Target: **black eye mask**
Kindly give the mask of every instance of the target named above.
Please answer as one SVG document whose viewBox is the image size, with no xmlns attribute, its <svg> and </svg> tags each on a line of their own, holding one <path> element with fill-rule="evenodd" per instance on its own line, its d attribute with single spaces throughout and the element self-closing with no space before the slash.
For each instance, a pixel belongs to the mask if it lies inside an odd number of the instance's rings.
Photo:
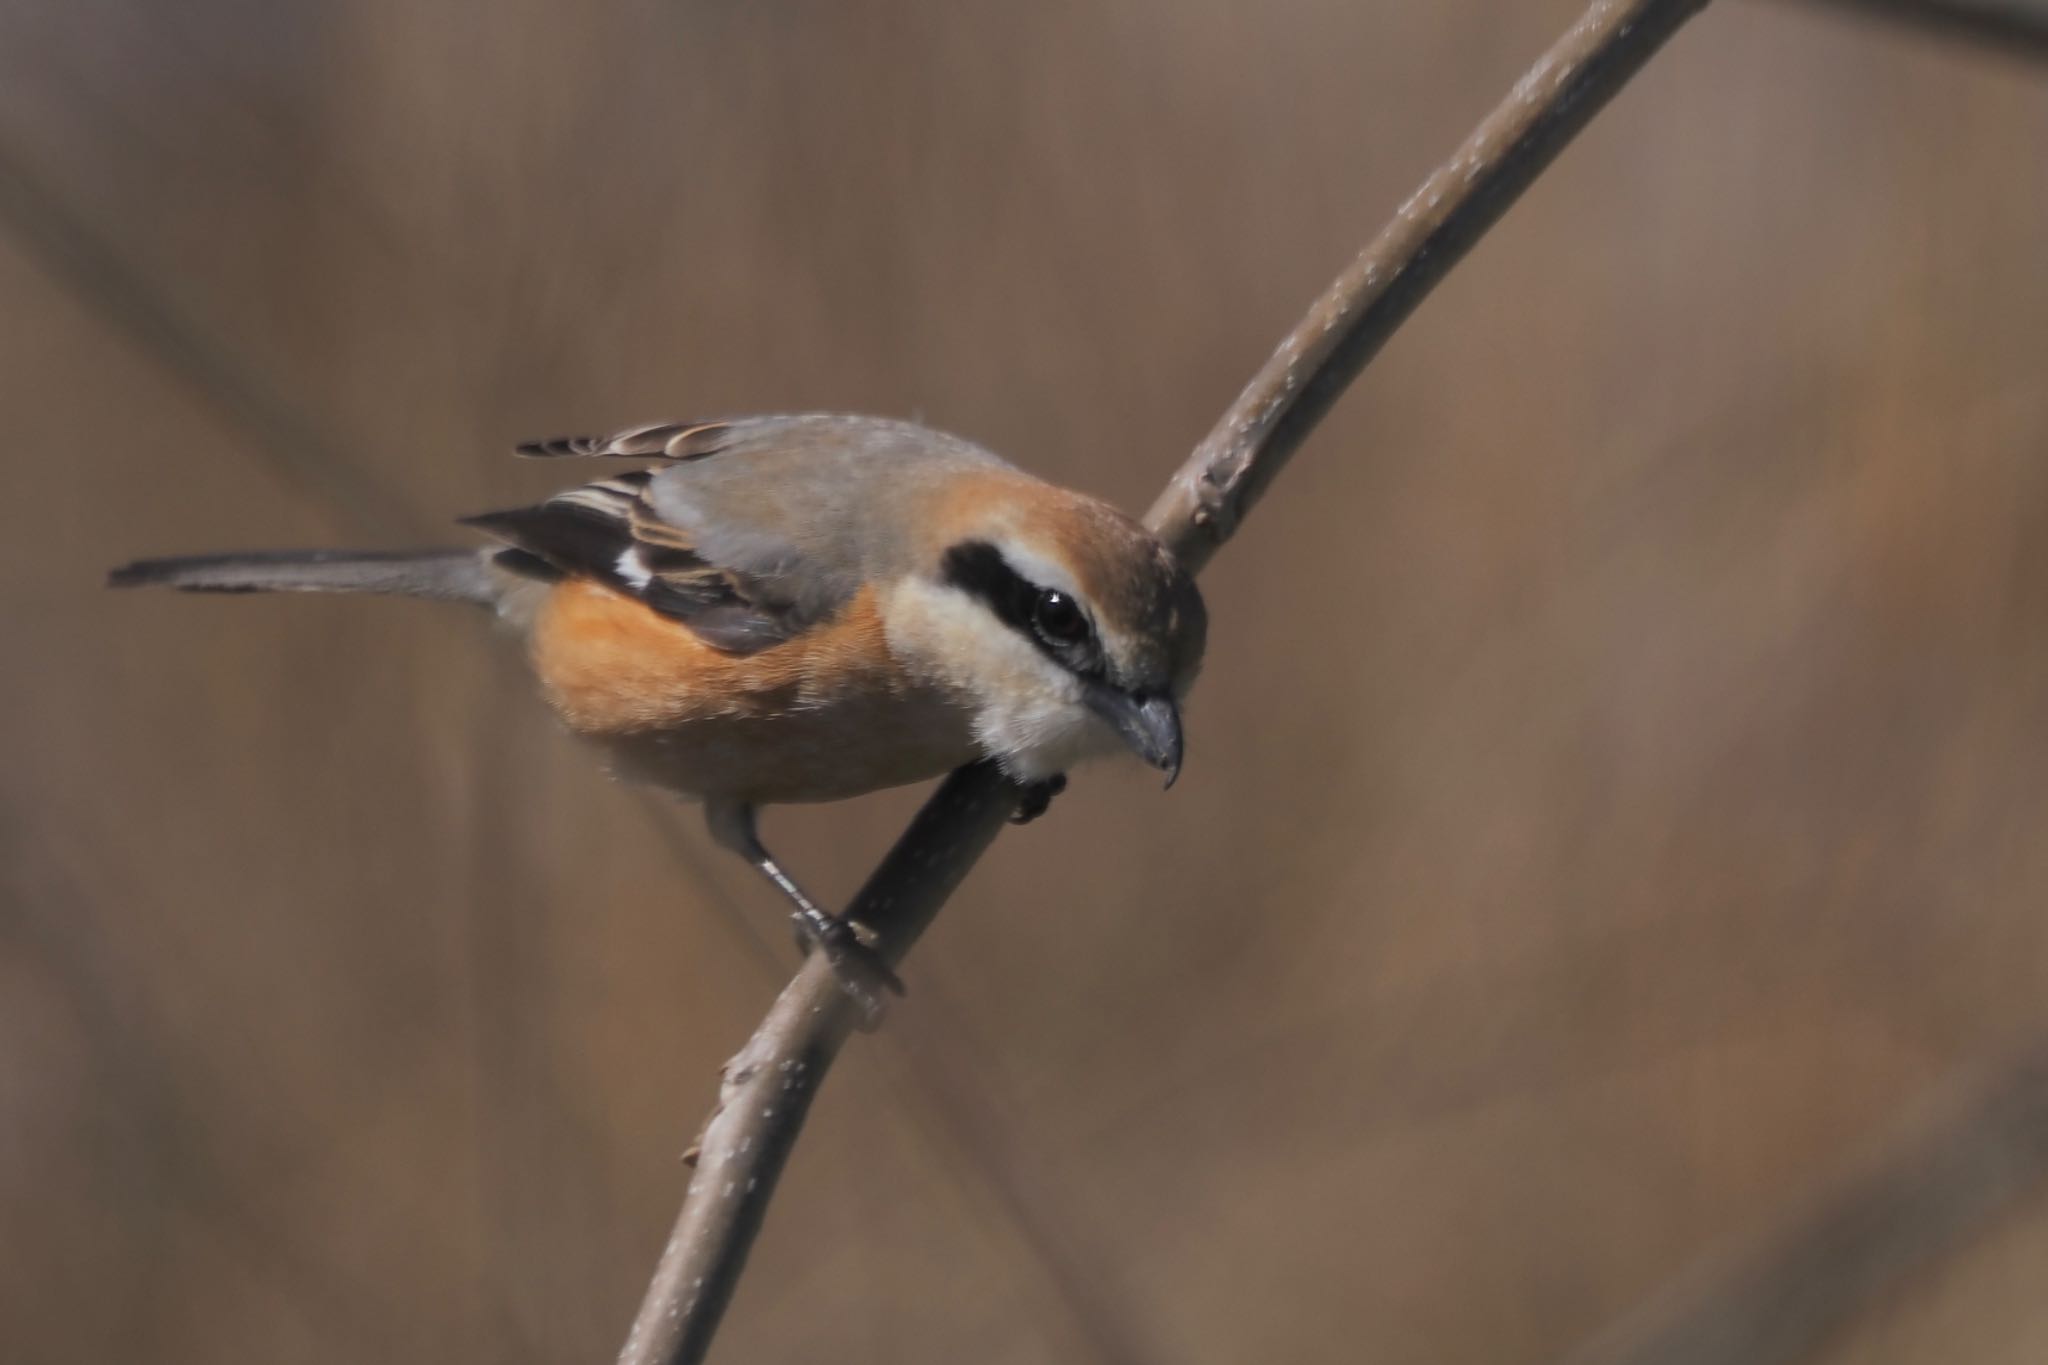
<svg viewBox="0 0 2048 1365">
<path fill-rule="evenodd" d="M 1034 584 L 1017 572 L 995 546 L 985 541 L 966 541 L 947 549 L 942 568 L 944 581 L 982 602 L 997 618 L 1029 640 L 1057 664 L 1085 680 L 1101 681 L 1106 675 L 1106 659 L 1086 613 L 1071 594 Z"/>
</svg>

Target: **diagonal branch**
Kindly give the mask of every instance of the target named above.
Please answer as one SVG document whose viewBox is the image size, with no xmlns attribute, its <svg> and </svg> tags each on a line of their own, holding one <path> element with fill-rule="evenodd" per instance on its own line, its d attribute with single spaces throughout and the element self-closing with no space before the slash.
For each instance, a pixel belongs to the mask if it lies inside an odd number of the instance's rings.
<svg viewBox="0 0 2048 1365">
<path fill-rule="evenodd" d="M 1397 211 L 1394 218 L 1313 305 L 1170 482 L 1146 521 L 1195 571 L 1205 564 L 1344 390 L 1428 294 L 1591 118 L 1705 0 L 1597 0 L 1518 82 L 1507 97 Z"/>
<path fill-rule="evenodd" d="M 1596 0 L 1315 304 L 1171 481 L 1147 517 L 1148 525 L 1195 570 L 1203 566 L 1345 388 L 1428 293 L 1576 134 L 1706 0 Z M 703 1132 L 699 1160 L 676 1224 L 620 1358 L 621 1365 L 684 1365 L 704 1358 L 814 1095 L 857 1021 L 824 956 L 814 953 L 779 996 L 755 1034 L 725 1068 L 718 1105 Z M 960 769 L 942 784 L 852 903 L 848 913 L 875 931 L 884 957 L 899 962 L 1004 825 L 1019 793 L 987 764 Z"/>
</svg>

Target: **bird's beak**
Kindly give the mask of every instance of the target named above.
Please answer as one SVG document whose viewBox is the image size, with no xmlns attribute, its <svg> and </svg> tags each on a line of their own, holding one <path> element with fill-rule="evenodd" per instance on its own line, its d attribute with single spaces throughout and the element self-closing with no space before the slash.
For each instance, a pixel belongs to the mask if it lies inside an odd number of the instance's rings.
<svg viewBox="0 0 2048 1365">
<path fill-rule="evenodd" d="M 1177 706 L 1170 696 L 1158 695 L 1141 698 L 1109 687 L 1091 688 L 1088 700 L 1093 710 L 1106 721 L 1141 759 L 1166 773 L 1166 787 L 1172 787 L 1181 767 L 1183 748 L 1182 732 Z"/>
</svg>

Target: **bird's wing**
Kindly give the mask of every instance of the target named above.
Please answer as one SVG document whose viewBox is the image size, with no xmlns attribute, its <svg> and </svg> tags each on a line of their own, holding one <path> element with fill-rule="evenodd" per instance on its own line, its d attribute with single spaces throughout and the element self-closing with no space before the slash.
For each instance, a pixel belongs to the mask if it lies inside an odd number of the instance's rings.
<svg viewBox="0 0 2048 1365">
<path fill-rule="evenodd" d="M 822 615 L 797 611 L 773 580 L 709 562 L 679 529 L 662 520 L 645 499 L 654 472 L 642 470 L 616 476 L 564 491 L 539 504 L 462 519 L 513 547 L 499 556 L 500 566 L 537 578 L 585 577 L 598 581 L 676 620 L 719 649 L 738 654 L 752 653 L 794 637 Z"/>
<path fill-rule="evenodd" d="M 519 453 L 534 457 L 590 456 L 653 459 L 664 463 L 566 491 L 536 506 L 466 519 L 515 547 L 506 566 L 542 574 L 573 574 L 595 578 L 674 618 L 720 649 L 746 654 L 786 641 L 837 612 L 868 578 L 893 570 L 887 519 L 875 515 L 882 500 L 964 465 L 1002 464 L 980 448 L 916 425 L 883 419 L 820 415 L 652 425 L 601 437 L 564 438 L 520 446 Z"/>
</svg>

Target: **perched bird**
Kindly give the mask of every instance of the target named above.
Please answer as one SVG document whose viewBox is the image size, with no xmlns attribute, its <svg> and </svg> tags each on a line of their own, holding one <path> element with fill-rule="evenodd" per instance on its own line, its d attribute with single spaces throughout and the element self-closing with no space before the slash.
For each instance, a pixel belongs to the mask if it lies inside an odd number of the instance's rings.
<svg viewBox="0 0 2048 1365">
<path fill-rule="evenodd" d="M 543 694 L 568 727 L 603 750 L 617 773 L 703 803 L 714 839 L 747 859 L 794 903 L 799 935 L 827 950 L 856 994 L 899 985 L 844 919 L 821 910 L 758 839 L 755 814 L 762 804 L 828 801 L 928 778 L 984 756 L 1027 787 L 1022 813 L 1040 812 L 1076 761 L 1124 746 L 1174 779 L 1183 758 L 1179 703 L 1200 664 L 1207 620 L 1192 577 L 1142 525 L 1104 502 L 1036 479 L 970 442 L 905 421 L 823 414 L 646 426 L 609 436 L 557 439 L 518 447 L 528 457 L 624 457 L 645 466 L 573 488 L 537 505 L 463 519 L 497 544 L 410 552 L 272 551 L 142 560 L 112 571 L 109 582 L 209 592 L 300 591 L 393 594 L 476 603 L 522 634 Z"/>
</svg>

